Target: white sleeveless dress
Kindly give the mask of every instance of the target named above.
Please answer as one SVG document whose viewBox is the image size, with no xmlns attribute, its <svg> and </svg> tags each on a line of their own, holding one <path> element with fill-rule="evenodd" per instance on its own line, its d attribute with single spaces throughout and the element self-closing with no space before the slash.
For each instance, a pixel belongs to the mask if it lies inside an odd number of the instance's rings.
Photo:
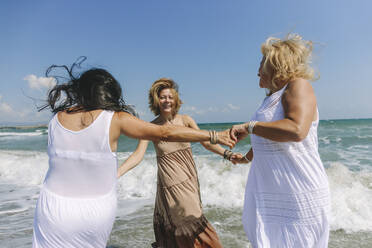
<svg viewBox="0 0 372 248">
<path fill-rule="evenodd" d="M 49 168 L 37 202 L 34 219 L 33 248 L 73 248 L 77 247 L 92 248 L 104 248 L 110 235 L 115 217 L 117 203 L 116 192 L 116 184 L 117 162 L 116 154 L 111 151 L 109 140 L 109 131 L 112 117 L 114 112 L 102 111 L 93 123 L 85 129 L 78 131 L 72 131 L 65 128 L 59 123 L 56 114 L 49 123 L 48 144 Z"/>
<path fill-rule="evenodd" d="M 315 121 L 312 125 L 306 138 L 300 142 L 276 142 L 251 134 L 251 142 L 254 155 L 246 186 L 244 207 L 242 220 L 245 231 L 253 247 L 276 248 L 311 248 L 315 247 L 324 248 L 328 246 L 329 228 L 329 211 L 330 205 L 328 179 L 318 153 L 317 125 L 319 121 Z M 283 119 L 284 113 L 281 101 L 281 97 L 286 87 L 267 97 L 253 116 L 252 120 L 268 122 Z"/>
</svg>

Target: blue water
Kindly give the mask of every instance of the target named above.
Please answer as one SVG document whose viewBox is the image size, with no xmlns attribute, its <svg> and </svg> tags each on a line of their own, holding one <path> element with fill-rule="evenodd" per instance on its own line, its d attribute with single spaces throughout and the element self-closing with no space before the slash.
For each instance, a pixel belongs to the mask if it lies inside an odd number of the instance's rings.
<svg viewBox="0 0 372 248">
<path fill-rule="evenodd" d="M 319 140 L 319 152 L 329 178 L 332 197 L 331 232 L 329 247 L 372 247 L 372 119 L 355 119 L 351 120 L 326 120 L 320 121 L 318 132 Z M 47 127 L 40 126 L 27 128 L 5 127 L 0 128 L 0 247 L 30 247 L 32 234 L 32 223 L 33 213 L 39 189 L 48 167 L 48 158 L 46 153 L 47 141 Z M 249 247 L 249 243 L 245 236 L 240 220 L 243 202 L 245 184 L 249 170 L 249 165 L 232 165 L 222 160 L 222 158 L 205 150 L 199 143 L 193 143 L 192 147 L 195 161 L 197 165 L 205 214 L 217 231 L 225 247 Z M 118 213 L 109 244 L 113 247 L 148 247 L 154 240 L 152 228 L 152 217 L 156 178 L 156 164 L 154 148 L 151 143 L 144 158 L 140 165 L 119 179 L 118 197 L 119 197 Z M 123 137 L 119 139 L 118 152 L 119 163 L 123 162 L 136 147 L 138 141 Z M 199 125 L 201 129 L 210 129 L 221 130 L 230 128 L 233 123 L 212 123 Z M 250 140 L 246 139 L 238 144 L 233 150 L 244 153 L 250 148 Z"/>
</svg>

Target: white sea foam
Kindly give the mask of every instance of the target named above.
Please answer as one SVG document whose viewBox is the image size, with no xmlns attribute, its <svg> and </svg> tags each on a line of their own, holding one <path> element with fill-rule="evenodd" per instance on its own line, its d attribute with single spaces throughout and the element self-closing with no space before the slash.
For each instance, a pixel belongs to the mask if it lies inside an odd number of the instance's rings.
<svg viewBox="0 0 372 248">
<path fill-rule="evenodd" d="M 330 183 L 332 207 L 331 216 L 331 230 L 342 229 L 349 231 L 372 231 L 372 171 L 351 171 L 341 162 L 329 163 L 327 171 Z M 222 208 L 242 208 L 243 204 L 245 186 L 250 165 L 233 165 L 224 163 L 221 158 L 214 155 L 198 155 L 194 157 L 197 165 L 202 199 L 204 206 L 216 206 Z M 119 214 L 126 215 L 135 211 L 146 205 L 153 205 L 156 189 L 156 159 L 154 153 L 148 153 L 140 165 L 129 172 L 118 180 Z M 48 158 L 46 152 L 8 151 L 0 151 L 0 182 L 15 185 L 15 187 L 32 186 L 36 187 L 42 183 L 48 167 Z M 129 153 L 118 153 L 120 163 L 129 156 Z M 26 203 L 14 211 L 23 211 L 23 207 L 29 207 Z M 8 194 L 15 194 L 2 192 Z"/>
<path fill-rule="evenodd" d="M 0 211 L 0 216 L 2 215 L 13 214 L 27 211 L 30 208 L 26 207 L 21 207 L 23 208 L 12 209 L 8 210 Z"/>
<path fill-rule="evenodd" d="M 368 171 L 351 172 L 345 165 L 336 162 L 331 164 L 330 168 L 327 171 L 330 185 L 331 193 L 332 210 L 331 211 L 331 227 L 333 230 L 338 229 L 343 229 L 347 231 L 372 231 L 372 184 L 371 186 L 372 178 L 372 173 Z"/>
<path fill-rule="evenodd" d="M 344 165 L 340 163 L 330 163 L 330 167 L 327 171 L 330 183 L 332 205 L 331 218 L 331 230 L 342 229 L 349 231 L 372 231 L 372 194 L 372 172 L 355 172 L 351 171 Z M 197 165 L 202 199 L 204 206 L 211 205 L 226 208 L 234 207 L 241 208 L 243 204 L 245 186 L 250 165 L 234 165 L 226 164 L 220 159 L 212 155 L 199 156 L 194 156 Z M 156 162 L 154 157 L 147 157 L 139 166 L 120 179 L 120 190 L 122 200 L 138 198 L 139 199 L 153 199 L 156 187 L 155 183 L 156 179 Z"/>
<path fill-rule="evenodd" d="M 325 144 L 330 144 L 330 141 L 328 137 L 326 136 L 322 137 L 321 138 L 320 136 L 319 141 L 324 143 Z"/>
<path fill-rule="evenodd" d="M 43 135 L 43 134 L 42 130 L 36 130 L 36 132 L 0 132 L 0 136 L 36 136 Z"/>
<path fill-rule="evenodd" d="M 40 185 L 42 182 L 48 167 L 48 157 L 46 152 L 27 151 L 0 151 L 0 181 L 5 182 L 3 181 L 10 182 L 15 184 L 24 185 Z"/>
<path fill-rule="evenodd" d="M 124 199 L 151 199 L 155 197 L 156 187 L 156 169 L 157 171 L 156 163 L 156 159 L 154 154 L 145 155 L 145 156 L 142 162 L 135 168 L 130 171 L 119 179 L 118 184 L 118 192 L 119 198 Z M 119 153 L 118 156 L 119 162 L 119 166 L 131 153 Z"/>
<path fill-rule="evenodd" d="M 196 156 L 195 159 L 198 169 L 198 173 L 201 191 L 202 200 L 204 205 L 216 205 L 222 207 L 242 207 L 244 202 L 244 194 L 246 182 L 250 166 L 246 164 L 240 165 L 234 165 L 228 162 L 223 161 L 219 156 L 211 160 L 211 156 L 207 155 L 208 156 Z"/>
<path fill-rule="evenodd" d="M 366 150 L 370 148 L 370 146 L 368 145 L 354 145 L 349 147 L 348 146 L 348 150 Z"/>
</svg>

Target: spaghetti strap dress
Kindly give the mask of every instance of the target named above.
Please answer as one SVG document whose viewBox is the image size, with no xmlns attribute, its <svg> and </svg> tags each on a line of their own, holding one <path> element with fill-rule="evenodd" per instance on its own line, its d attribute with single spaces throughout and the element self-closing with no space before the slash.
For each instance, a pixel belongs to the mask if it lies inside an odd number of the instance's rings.
<svg viewBox="0 0 372 248">
<path fill-rule="evenodd" d="M 102 111 L 90 126 L 80 131 L 72 131 L 63 127 L 59 122 L 56 114 L 49 123 L 48 132 L 48 146 L 49 168 L 40 192 L 35 211 L 33 229 L 33 248 L 75 248 L 79 247 L 90 248 L 104 248 L 111 232 L 115 217 L 117 200 L 116 195 L 116 177 L 117 163 L 116 154 L 111 151 L 109 141 L 109 132 L 111 120 L 114 112 Z"/>
<path fill-rule="evenodd" d="M 192 154 L 190 143 L 159 141 L 161 142 L 154 142 L 157 158 L 158 171 L 157 178 L 157 188 L 154 213 L 154 229 L 156 241 L 152 247 L 171 248 L 189 248 L 193 247 L 198 248 L 218 248 L 222 247 L 218 237 L 214 229 L 203 214 L 200 194 L 198 176 Z"/>
<path fill-rule="evenodd" d="M 318 120 L 313 122 L 306 138 L 299 142 L 276 142 L 251 134 L 251 142 L 254 155 L 246 186 L 242 222 L 248 238 L 254 247 L 265 248 L 328 248 L 329 228 L 329 211 L 330 205 L 328 179 L 318 152 L 318 139 L 317 134 Z M 262 104 L 254 114 L 252 120 L 268 122 L 284 119 L 284 112 L 281 100 L 285 87 L 264 99 Z"/>
</svg>

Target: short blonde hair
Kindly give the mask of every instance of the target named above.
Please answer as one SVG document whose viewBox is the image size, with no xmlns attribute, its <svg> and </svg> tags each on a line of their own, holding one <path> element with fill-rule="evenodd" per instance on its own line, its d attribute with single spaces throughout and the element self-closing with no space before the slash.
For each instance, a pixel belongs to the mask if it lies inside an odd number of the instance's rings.
<svg viewBox="0 0 372 248">
<path fill-rule="evenodd" d="M 175 83 L 172 79 L 166 78 L 160 78 L 153 83 L 149 91 L 149 107 L 150 109 L 154 114 L 156 116 L 160 114 L 159 100 L 159 96 L 160 92 L 164 89 L 170 89 L 173 95 L 174 101 L 175 103 L 172 112 L 173 115 L 177 114 L 182 104 L 182 102 L 180 98 L 179 97 L 178 90 L 178 86 L 176 82 Z"/>
<path fill-rule="evenodd" d="M 268 75 L 271 79 L 271 84 L 274 89 L 278 88 L 278 82 L 287 82 L 295 78 L 303 78 L 309 80 L 314 80 L 314 70 L 310 67 L 312 48 L 312 42 L 310 41 L 303 40 L 302 37 L 296 34 L 288 34 L 286 38 L 282 40 L 278 38 L 270 37 L 261 45 L 261 51 L 263 55 L 262 73 Z"/>
</svg>

